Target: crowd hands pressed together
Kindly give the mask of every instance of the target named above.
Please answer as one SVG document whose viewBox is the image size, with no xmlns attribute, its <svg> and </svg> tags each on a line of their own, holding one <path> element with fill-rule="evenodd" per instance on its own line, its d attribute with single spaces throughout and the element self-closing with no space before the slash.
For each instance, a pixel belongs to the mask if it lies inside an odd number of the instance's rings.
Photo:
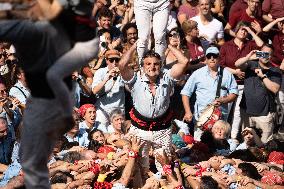
<svg viewBox="0 0 284 189">
<path fill-rule="evenodd" d="M 194 188 L 206 189 L 223 188 L 274 188 L 284 188 L 283 164 L 284 160 L 284 0 L 238 0 L 234 1 L 214 0 L 161 0 L 157 1 L 145 0 L 81 0 L 77 1 L 41 0 L 0 0 L 0 25 L 2 20 L 30 20 L 35 23 L 50 22 L 59 19 L 64 28 L 69 24 L 73 24 L 71 43 L 79 52 L 80 42 L 91 41 L 95 36 L 99 38 L 97 56 L 72 70 L 72 100 L 74 104 L 72 111 L 72 121 L 64 114 L 69 128 L 47 137 L 54 140 L 50 154 L 40 149 L 34 150 L 44 155 L 48 156 L 48 182 L 51 188 L 111 188 L 115 189 L 132 188 L 152 189 L 159 188 L 169 189 Z M 51 97 L 35 93 L 34 80 L 41 80 L 22 62 L 23 52 L 17 52 L 18 43 L 24 47 L 30 45 L 9 36 L 9 31 L 0 30 L 0 187 L 5 189 L 16 188 L 48 188 L 33 182 L 34 175 L 46 173 L 47 169 L 27 169 L 27 155 L 23 159 L 20 154 L 27 149 L 20 150 L 22 131 L 26 125 L 22 120 L 29 111 L 29 98 L 40 97 Z M 63 79 L 61 72 L 47 72 L 47 82 L 52 90 L 57 90 L 54 73 Z M 54 107 L 44 107 L 46 115 L 53 111 Z M 57 105 L 64 107 L 65 95 Z M 41 142 L 36 136 L 30 136 L 30 140 Z M 70 58 L 65 63 L 77 61 Z M 73 21 L 68 20 L 71 12 Z M 21 162 L 25 162 L 25 170 Z M 57 69 L 51 66 L 52 71 Z"/>
</svg>

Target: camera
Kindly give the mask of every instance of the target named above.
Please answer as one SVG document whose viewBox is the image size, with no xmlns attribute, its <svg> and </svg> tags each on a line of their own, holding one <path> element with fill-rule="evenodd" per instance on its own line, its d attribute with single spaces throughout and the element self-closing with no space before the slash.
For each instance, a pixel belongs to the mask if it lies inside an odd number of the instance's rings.
<svg viewBox="0 0 284 189">
<path fill-rule="evenodd" d="M 268 52 L 258 51 L 256 53 L 256 57 L 259 58 L 265 58 L 265 59 L 269 58 L 270 54 Z"/>
</svg>

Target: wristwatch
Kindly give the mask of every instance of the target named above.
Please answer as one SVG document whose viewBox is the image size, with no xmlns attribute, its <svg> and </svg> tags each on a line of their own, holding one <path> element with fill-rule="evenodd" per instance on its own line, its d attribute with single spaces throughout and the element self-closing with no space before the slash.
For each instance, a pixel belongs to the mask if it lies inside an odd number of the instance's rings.
<svg viewBox="0 0 284 189">
<path fill-rule="evenodd" d="M 265 78 L 268 78 L 267 75 L 264 74 L 263 78 L 262 76 L 261 78 L 262 82 Z"/>
</svg>

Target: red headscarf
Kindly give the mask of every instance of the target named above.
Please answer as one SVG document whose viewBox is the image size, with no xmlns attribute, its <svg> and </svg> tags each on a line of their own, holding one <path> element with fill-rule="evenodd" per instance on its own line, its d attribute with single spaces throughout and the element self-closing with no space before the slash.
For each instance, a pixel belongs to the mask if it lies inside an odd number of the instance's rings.
<svg viewBox="0 0 284 189">
<path fill-rule="evenodd" d="M 115 152 L 115 151 L 112 147 L 108 146 L 105 145 L 105 146 L 100 147 L 97 151 L 97 153 L 106 153 L 106 154 L 110 152 Z"/>
<path fill-rule="evenodd" d="M 283 166 L 284 162 L 284 153 L 282 152 L 280 152 L 274 151 L 270 153 L 268 158 L 268 162 L 271 163 L 282 164 Z"/>
<path fill-rule="evenodd" d="M 81 117 L 84 117 L 87 110 L 87 109 L 93 107 L 94 108 L 96 107 L 92 104 L 86 104 L 82 105 L 78 110 L 78 114 L 79 113 Z"/>
</svg>

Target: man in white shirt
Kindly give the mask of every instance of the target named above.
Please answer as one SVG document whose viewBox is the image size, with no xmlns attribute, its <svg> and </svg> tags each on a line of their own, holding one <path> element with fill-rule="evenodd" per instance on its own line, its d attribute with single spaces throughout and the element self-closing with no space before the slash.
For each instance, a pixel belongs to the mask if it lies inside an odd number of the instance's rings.
<svg viewBox="0 0 284 189">
<path fill-rule="evenodd" d="M 210 0 L 199 0 L 199 6 L 200 12 L 199 10 L 199 15 L 192 18 L 190 19 L 196 21 L 198 24 L 199 34 L 201 38 L 201 42 L 204 49 L 207 49 L 210 43 L 216 42 L 218 45 L 222 45 L 225 41 L 224 40 L 224 31 L 222 23 L 213 17 L 211 13 L 211 4 Z"/>
</svg>

